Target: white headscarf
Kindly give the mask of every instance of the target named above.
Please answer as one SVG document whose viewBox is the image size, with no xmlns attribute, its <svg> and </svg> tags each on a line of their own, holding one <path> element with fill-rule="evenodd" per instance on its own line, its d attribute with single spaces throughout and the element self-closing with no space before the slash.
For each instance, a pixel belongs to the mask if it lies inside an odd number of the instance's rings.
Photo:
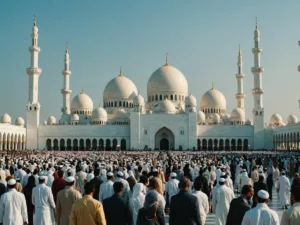
<svg viewBox="0 0 300 225">
<path fill-rule="evenodd" d="M 143 191 L 144 186 L 142 183 L 138 183 L 134 185 L 133 189 L 133 193 L 131 198 L 129 202 L 130 207 L 133 214 L 134 225 L 136 222 L 139 210 L 143 207 L 145 200 L 145 194 L 141 191 Z"/>
</svg>

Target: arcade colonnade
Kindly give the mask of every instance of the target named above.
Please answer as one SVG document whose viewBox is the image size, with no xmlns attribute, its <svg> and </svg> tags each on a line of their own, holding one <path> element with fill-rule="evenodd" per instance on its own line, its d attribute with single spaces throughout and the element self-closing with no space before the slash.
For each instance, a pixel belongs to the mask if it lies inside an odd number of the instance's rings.
<svg viewBox="0 0 300 225">
<path fill-rule="evenodd" d="M 300 139 L 299 132 L 289 132 L 285 133 L 279 134 L 274 134 L 273 137 L 273 148 L 277 150 L 299 150 L 300 148 Z"/>
<path fill-rule="evenodd" d="M 77 150 L 81 151 L 90 150 L 96 151 L 97 150 L 101 151 L 104 150 L 124 150 L 129 149 L 129 147 L 128 143 L 129 143 L 128 139 L 121 137 L 122 138 L 118 137 L 119 138 L 48 138 L 46 141 L 45 149 L 48 150 L 62 150 L 60 151 L 69 150 Z"/>
<path fill-rule="evenodd" d="M 25 135 L 20 133 L 4 132 L 0 132 L 0 150 L 25 150 L 26 143 L 25 136 Z"/>
<path fill-rule="evenodd" d="M 197 150 L 218 150 L 233 151 L 237 150 L 242 151 L 246 151 L 249 149 L 251 149 L 249 144 L 249 140 L 246 138 L 240 138 L 236 139 L 228 138 L 224 139 L 216 138 L 198 138 L 197 141 Z"/>
</svg>

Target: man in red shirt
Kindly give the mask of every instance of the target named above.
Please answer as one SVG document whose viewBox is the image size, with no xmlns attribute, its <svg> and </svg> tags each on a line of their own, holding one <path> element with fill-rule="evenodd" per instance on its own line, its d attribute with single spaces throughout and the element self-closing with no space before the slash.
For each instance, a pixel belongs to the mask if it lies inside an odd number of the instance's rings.
<svg viewBox="0 0 300 225">
<path fill-rule="evenodd" d="M 54 200 L 56 204 L 57 196 L 57 195 L 59 191 L 64 189 L 66 185 L 66 181 L 63 177 L 64 173 L 62 170 L 60 170 L 56 173 L 58 174 L 58 178 L 57 179 L 53 181 L 52 188 L 52 192 L 54 199 Z"/>
</svg>

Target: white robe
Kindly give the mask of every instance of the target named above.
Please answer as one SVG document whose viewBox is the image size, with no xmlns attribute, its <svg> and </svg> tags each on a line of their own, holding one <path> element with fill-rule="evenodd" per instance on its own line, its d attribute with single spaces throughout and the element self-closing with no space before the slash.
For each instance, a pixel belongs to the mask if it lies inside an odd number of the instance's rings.
<svg viewBox="0 0 300 225">
<path fill-rule="evenodd" d="M 17 192 L 16 189 L 12 189 L 7 192 L 1 197 L 0 206 L 0 223 L 4 225 L 23 225 L 25 221 L 26 222 L 28 223 L 27 207 L 25 197 L 22 193 Z"/>
<path fill-rule="evenodd" d="M 281 207 L 285 206 L 285 205 L 289 204 L 289 195 L 290 187 L 290 183 L 289 179 L 285 176 L 280 176 L 278 180 L 279 197 L 279 202 Z"/>
<path fill-rule="evenodd" d="M 52 225 L 54 221 L 53 209 L 55 209 L 55 205 L 52 193 L 50 188 L 44 184 L 39 184 L 39 185 L 32 189 L 32 202 L 35 207 L 35 224 L 38 225 Z"/>
<path fill-rule="evenodd" d="M 166 190 L 164 191 L 168 192 L 169 200 L 170 203 L 172 197 L 177 194 L 178 194 L 179 190 L 178 183 L 179 185 L 179 181 L 175 178 L 175 179 L 170 178 L 166 185 Z"/>
<path fill-rule="evenodd" d="M 267 205 L 267 204 L 262 203 L 258 203 L 256 207 L 246 212 L 246 213 L 243 218 L 242 225 L 279 225 L 279 219 L 277 213 L 269 208 Z"/>
<path fill-rule="evenodd" d="M 105 182 L 100 185 L 99 197 L 99 201 L 102 202 L 103 202 L 104 199 L 111 197 L 114 193 L 113 186 L 114 182 L 110 180 L 109 180 Z"/>
<path fill-rule="evenodd" d="M 141 183 L 137 183 L 133 188 L 133 193 L 132 197 L 129 201 L 129 206 L 132 213 L 133 223 L 135 225 L 136 225 L 137 218 L 139 210 L 144 206 L 145 198 L 145 194 L 142 192 L 144 187 L 142 186 L 145 186 Z"/>
<path fill-rule="evenodd" d="M 194 191 L 196 192 L 192 194 L 197 197 L 200 209 L 200 216 L 202 224 L 203 225 L 205 224 L 207 213 L 208 215 L 209 209 L 209 204 L 207 195 L 201 191 Z"/>
<path fill-rule="evenodd" d="M 213 202 L 212 203 L 216 213 L 215 216 L 215 225 L 225 225 L 227 220 L 227 216 L 229 211 L 230 205 L 230 203 L 235 196 L 234 195 L 233 191 L 225 185 L 222 185 L 216 190 L 215 195 L 213 198 Z"/>
</svg>

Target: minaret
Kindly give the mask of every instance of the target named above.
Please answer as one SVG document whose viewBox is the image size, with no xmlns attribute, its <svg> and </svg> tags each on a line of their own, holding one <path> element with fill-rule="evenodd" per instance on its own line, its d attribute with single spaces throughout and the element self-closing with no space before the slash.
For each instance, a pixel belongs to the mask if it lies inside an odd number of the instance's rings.
<svg viewBox="0 0 300 225">
<path fill-rule="evenodd" d="M 34 14 L 34 22 L 32 30 L 32 45 L 28 48 L 31 55 L 31 63 L 30 67 L 26 69 L 26 71 L 29 77 L 29 90 L 27 108 L 27 149 L 38 149 L 38 132 L 37 132 L 39 124 L 40 110 L 40 105 L 38 101 L 38 82 L 39 76 L 42 71 L 38 66 L 38 56 L 40 49 L 38 46 L 38 29 L 36 25 L 36 17 Z"/>
<path fill-rule="evenodd" d="M 243 82 L 244 77 L 243 70 L 243 63 L 242 58 L 241 49 L 239 46 L 238 60 L 238 64 L 237 62 L 238 68 L 238 73 L 236 74 L 237 84 L 237 92 L 236 97 L 237 103 L 237 107 L 242 109 L 245 110 L 244 100 L 246 96 L 244 93 Z"/>
<path fill-rule="evenodd" d="M 254 136 L 254 148 L 256 149 L 260 148 L 264 148 L 264 116 L 263 99 L 262 78 L 262 74 L 264 70 L 262 66 L 261 68 L 260 61 L 260 54 L 263 50 L 259 47 L 260 37 L 260 33 L 258 29 L 258 24 L 256 20 L 256 27 L 254 33 L 254 47 L 252 51 L 254 55 L 254 66 L 252 67 L 252 71 L 254 78 L 254 87 L 252 91 L 253 96 L 254 100 L 254 107 L 252 112 L 253 114 Z"/>
<path fill-rule="evenodd" d="M 64 71 L 63 69 L 62 74 L 64 77 L 64 88 L 60 90 L 63 96 L 63 102 L 62 113 L 65 114 L 69 115 L 71 113 L 70 110 L 70 95 L 72 92 L 73 91 L 69 88 L 70 86 L 70 78 L 71 72 L 69 69 L 69 64 L 70 60 L 68 50 L 68 44 L 66 44 L 65 56 L 64 61 Z"/>
</svg>

